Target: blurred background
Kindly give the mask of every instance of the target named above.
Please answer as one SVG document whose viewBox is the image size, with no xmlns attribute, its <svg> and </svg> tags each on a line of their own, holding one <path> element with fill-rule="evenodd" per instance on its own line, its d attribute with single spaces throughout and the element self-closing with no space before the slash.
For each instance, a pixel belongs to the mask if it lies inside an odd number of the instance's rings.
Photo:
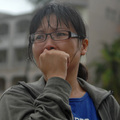
<svg viewBox="0 0 120 120">
<path fill-rule="evenodd" d="M 112 90 L 114 95 L 120 104 L 120 0 L 53 0 L 55 1 L 59 1 L 70 2 L 81 14 L 86 26 L 87 32 L 87 36 L 89 40 L 89 46 L 87 55 L 83 57 L 81 61 L 87 66 L 89 73 L 89 78 L 88 82 L 97 86 L 104 88 L 108 90 Z M 37 80 L 40 78 L 41 74 L 40 70 L 32 63 L 28 59 L 27 52 L 28 38 L 29 34 L 28 34 L 30 22 L 36 10 L 46 4 L 52 1 L 52 0 L 0 0 L 0 95 L 9 87 L 18 83 L 18 81 L 32 82 Z"/>
</svg>

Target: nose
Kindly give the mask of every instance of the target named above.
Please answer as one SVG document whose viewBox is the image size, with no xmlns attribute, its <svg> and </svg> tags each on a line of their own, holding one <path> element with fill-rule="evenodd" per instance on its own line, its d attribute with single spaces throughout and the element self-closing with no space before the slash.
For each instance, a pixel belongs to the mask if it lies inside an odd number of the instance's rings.
<svg viewBox="0 0 120 120">
<path fill-rule="evenodd" d="M 52 49 L 56 49 L 56 45 L 54 40 L 52 40 L 51 35 L 47 35 L 47 37 L 45 43 L 44 49 L 51 50 Z"/>
</svg>

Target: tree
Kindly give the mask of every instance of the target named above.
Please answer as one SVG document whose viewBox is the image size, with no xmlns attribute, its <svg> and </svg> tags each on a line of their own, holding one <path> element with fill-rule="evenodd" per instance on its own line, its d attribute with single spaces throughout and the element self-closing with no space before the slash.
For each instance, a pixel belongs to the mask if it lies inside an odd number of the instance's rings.
<svg viewBox="0 0 120 120">
<path fill-rule="evenodd" d="M 103 87 L 104 88 L 110 90 L 112 90 L 114 95 L 120 104 L 120 38 L 116 40 L 115 40 L 111 46 L 110 46 L 106 44 L 104 44 L 104 46 L 102 50 L 102 61 L 96 62 L 94 63 L 96 76 L 95 79 L 96 82 L 100 82 L 101 80 Z"/>
</svg>

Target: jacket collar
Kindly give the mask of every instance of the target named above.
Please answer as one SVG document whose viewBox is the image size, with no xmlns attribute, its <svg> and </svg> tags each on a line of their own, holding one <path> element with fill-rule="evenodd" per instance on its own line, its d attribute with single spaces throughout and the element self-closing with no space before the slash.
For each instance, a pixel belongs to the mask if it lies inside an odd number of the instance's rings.
<svg viewBox="0 0 120 120">
<path fill-rule="evenodd" d="M 81 87 L 87 92 L 88 92 L 88 93 L 92 99 L 97 110 L 100 104 L 101 104 L 104 99 L 106 99 L 110 94 L 111 96 L 111 91 L 107 91 L 103 89 L 96 87 L 90 84 L 84 80 L 80 78 L 78 78 L 78 81 Z M 25 82 L 20 82 L 20 84 L 26 88 L 32 95 L 34 98 L 35 98 L 43 92 L 44 88 L 46 83 L 43 76 L 40 78 L 41 79 L 35 82 L 26 84 Z"/>
<path fill-rule="evenodd" d="M 80 78 L 78 78 L 79 83 L 82 88 L 87 92 L 88 92 L 88 93 L 92 99 L 96 108 L 97 110 L 104 99 L 105 100 L 110 94 L 111 96 L 111 91 L 108 91 L 101 88 L 96 87 L 90 84 L 84 80 Z"/>
</svg>

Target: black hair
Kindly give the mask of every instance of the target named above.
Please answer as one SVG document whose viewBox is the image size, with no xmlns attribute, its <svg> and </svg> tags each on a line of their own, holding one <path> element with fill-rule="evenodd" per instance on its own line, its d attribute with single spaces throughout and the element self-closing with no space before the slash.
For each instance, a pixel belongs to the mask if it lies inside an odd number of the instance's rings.
<svg viewBox="0 0 120 120">
<path fill-rule="evenodd" d="M 62 21 L 69 29 L 69 24 L 71 24 L 74 28 L 76 32 L 80 38 L 79 40 L 82 40 L 86 38 L 86 31 L 84 23 L 81 17 L 77 11 L 71 6 L 66 4 L 58 3 L 50 3 L 45 6 L 39 9 L 34 16 L 31 22 L 30 29 L 29 33 L 30 35 L 36 32 L 40 25 L 42 25 L 42 21 L 44 17 L 46 17 L 48 22 L 48 24 L 51 28 L 49 21 L 50 23 L 50 15 L 54 14 L 56 17 L 57 21 L 57 25 L 62 23 L 60 22 Z M 32 60 L 33 60 L 32 45 L 31 39 L 29 36 L 29 42 L 28 51 L 29 59 Z M 82 68 L 83 66 L 83 69 L 79 69 L 81 70 L 79 72 L 84 69 L 85 69 L 83 65 L 79 66 Z M 87 74 L 88 74 L 86 71 L 85 75 L 81 75 L 83 76 L 88 76 Z M 78 74 L 78 76 L 81 77 L 81 76 L 79 76 L 81 74 Z M 82 77 L 84 79 L 86 80 L 85 77 L 84 78 Z M 83 73 L 82 71 L 81 73 Z"/>
</svg>

